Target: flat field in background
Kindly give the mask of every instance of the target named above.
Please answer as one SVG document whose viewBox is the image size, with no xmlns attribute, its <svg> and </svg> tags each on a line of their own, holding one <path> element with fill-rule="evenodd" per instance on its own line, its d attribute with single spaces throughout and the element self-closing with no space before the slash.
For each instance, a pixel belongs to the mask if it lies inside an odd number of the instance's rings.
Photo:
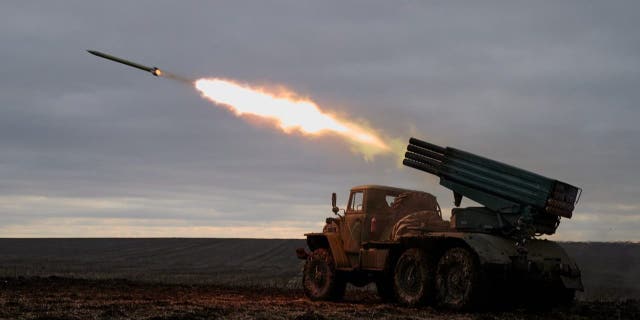
<svg viewBox="0 0 640 320">
<path fill-rule="evenodd" d="M 305 246 L 304 240 L 278 239 L 117 239 L 0 239 L 0 318 L 115 319 L 292 319 L 298 317 L 302 319 L 339 318 L 412 319 L 416 317 L 466 319 L 472 318 L 493 319 L 522 318 L 530 319 L 557 318 L 587 319 L 591 318 L 632 319 L 640 315 L 640 244 L 622 243 L 565 243 L 561 244 L 581 267 L 586 291 L 578 297 L 580 301 L 573 309 L 548 313 L 486 313 L 477 315 L 440 313 L 429 308 L 414 310 L 381 303 L 372 291 L 352 289 L 347 295 L 347 303 L 310 302 L 305 299 L 300 288 L 301 261 L 295 257 L 295 248 Z"/>
<path fill-rule="evenodd" d="M 52 276 L 97 279 L 112 279 L 117 278 L 168 283 L 182 283 L 187 284 L 200 283 L 240 285 L 256 285 L 282 287 L 299 285 L 295 282 L 300 273 L 301 263 L 295 256 L 295 248 L 305 246 L 304 240 L 280 239 L 223 239 L 147 238 L 128 239 L 124 238 L 100 238 L 80 239 L 0 239 L 0 276 Z"/>
</svg>

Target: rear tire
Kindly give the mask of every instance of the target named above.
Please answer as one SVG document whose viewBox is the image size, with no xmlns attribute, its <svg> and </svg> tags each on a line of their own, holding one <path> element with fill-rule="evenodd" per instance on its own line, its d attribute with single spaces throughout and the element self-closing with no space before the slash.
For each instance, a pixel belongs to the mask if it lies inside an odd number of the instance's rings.
<svg viewBox="0 0 640 320">
<path fill-rule="evenodd" d="M 467 310 L 477 306 L 481 288 L 479 264 L 474 254 L 465 248 L 455 247 L 447 251 L 440 259 L 438 263 L 435 280 L 435 285 L 437 289 L 437 294 L 436 298 L 438 306 L 449 309 L 456 310 Z"/>
<path fill-rule="evenodd" d="M 422 250 L 416 248 L 412 248 L 405 251 L 398 260 L 394 269 L 393 281 L 393 285 L 395 296 L 398 302 L 410 306 L 414 306 L 429 303 L 431 300 L 434 292 L 433 287 L 433 272 L 432 264 L 426 253 Z"/>
<path fill-rule="evenodd" d="M 344 295 L 346 287 L 346 283 L 336 271 L 334 262 L 331 254 L 328 249 L 320 248 L 313 251 L 309 256 L 304 266 L 302 282 L 305 295 L 310 299 L 314 301 L 323 300 L 340 300 Z"/>
</svg>

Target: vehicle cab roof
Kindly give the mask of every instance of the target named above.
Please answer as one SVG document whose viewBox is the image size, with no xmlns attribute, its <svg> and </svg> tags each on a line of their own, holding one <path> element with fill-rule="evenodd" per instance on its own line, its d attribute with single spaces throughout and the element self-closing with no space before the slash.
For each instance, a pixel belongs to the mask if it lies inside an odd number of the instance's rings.
<svg viewBox="0 0 640 320">
<path fill-rule="evenodd" d="M 351 188 L 351 191 L 359 191 L 369 189 L 388 191 L 396 193 L 413 192 L 423 192 L 425 191 L 407 189 L 389 186 L 381 185 L 370 184 L 366 185 L 362 185 Z"/>
</svg>

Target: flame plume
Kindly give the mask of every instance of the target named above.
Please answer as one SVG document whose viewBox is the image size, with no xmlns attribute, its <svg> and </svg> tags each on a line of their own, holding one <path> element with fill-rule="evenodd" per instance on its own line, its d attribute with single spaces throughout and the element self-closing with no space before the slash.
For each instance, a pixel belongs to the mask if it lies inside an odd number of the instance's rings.
<svg viewBox="0 0 640 320">
<path fill-rule="evenodd" d="M 240 117 L 247 115 L 258 116 L 272 121 L 284 132 L 289 134 L 296 131 L 306 135 L 319 135 L 331 133 L 339 135 L 349 140 L 357 151 L 363 153 L 367 159 L 376 155 L 391 151 L 391 149 L 376 132 L 361 125 L 342 120 L 331 114 L 324 112 L 311 100 L 296 97 L 291 93 L 275 93 L 220 78 L 203 78 L 195 81 L 195 87 L 201 92 L 202 96 L 217 104 L 226 107 Z"/>
</svg>

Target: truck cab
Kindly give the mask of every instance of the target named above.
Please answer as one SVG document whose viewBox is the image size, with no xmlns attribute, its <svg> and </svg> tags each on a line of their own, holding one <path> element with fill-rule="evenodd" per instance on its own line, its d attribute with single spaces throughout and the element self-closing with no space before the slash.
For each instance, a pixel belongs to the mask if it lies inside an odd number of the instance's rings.
<svg viewBox="0 0 640 320">
<path fill-rule="evenodd" d="M 380 185 L 362 185 L 351 188 L 347 204 L 341 215 L 334 201 L 332 205 L 338 218 L 327 218 L 325 226 L 322 233 L 309 233 L 305 235 L 312 250 L 318 247 L 325 246 L 330 246 L 336 269 L 344 271 L 380 271 L 384 269 L 390 247 L 397 243 L 393 236 L 393 231 L 399 220 L 414 212 L 429 212 L 441 222 L 440 226 L 448 227 L 448 223 L 441 220 L 440 208 L 435 197 L 425 192 Z"/>
<path fill-rule="evenodd" d="M 343 215 L 344 224 L 340 231 L 346 253 L 361 253 L 362 244 L 392 241 L 391 236 L 392 230 L 396 222 L 411 211 L 430 210 L 436 212 L 440 212 L 436 199 L 431 195 L 424 192 L 379 185 L 364 185 L 353 187 L 350 192 L 348 203 Z M 418 205 L 414 204 L 410 211 L 400 205 L 403 199 L 398 196 L 406 197 L 413 194 L 418 195 L 427 200 Z"/>
</svg>

